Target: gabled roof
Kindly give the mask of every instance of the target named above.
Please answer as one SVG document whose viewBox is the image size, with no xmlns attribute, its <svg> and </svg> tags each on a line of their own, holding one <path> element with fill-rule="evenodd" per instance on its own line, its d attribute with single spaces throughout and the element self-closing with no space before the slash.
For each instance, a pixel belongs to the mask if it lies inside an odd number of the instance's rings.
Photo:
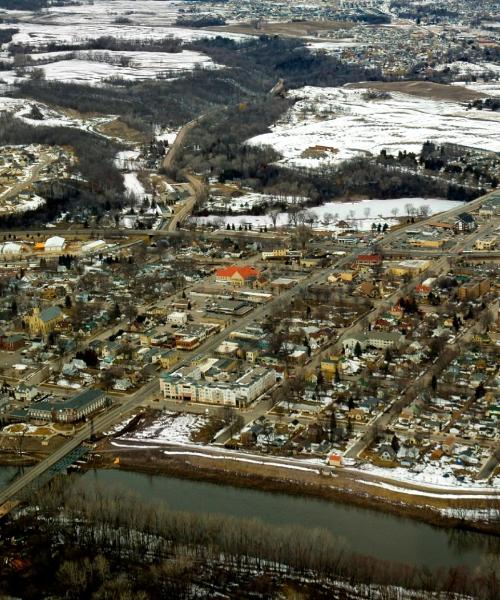
<svg viewBox="0 0 500 600">
<path fill-rule="evenodd" d="M 259 276 L 259 272 L 253 267 L 247 266 L 241 267 L 233 266 L 219 269 L 215 272 L 217 277 L 232 277 L 237 274 L 244 279 L 255 278 Z"/>
<path fill-rule="evenodd" d="M 42 321 L 47 322 L 51 321 L 58 318 L 62 315 L 62 313 L 61 309 L 57 306 L 53 306 L 45 309 L 40 312 L 39 316 Z"/>
<path fill-rule="evenodd" d="M 473 216 L 469 213 L 463 212 L 465 213 L 460 213 L 457 218 L 466 223 L 471 223 L 475 222 L 475 220 Z"/>
</svg>

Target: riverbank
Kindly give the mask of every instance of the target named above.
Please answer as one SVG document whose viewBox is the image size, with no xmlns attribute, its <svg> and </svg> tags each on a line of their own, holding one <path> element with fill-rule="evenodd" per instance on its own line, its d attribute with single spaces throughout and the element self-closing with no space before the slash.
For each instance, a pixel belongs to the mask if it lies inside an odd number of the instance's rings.
<svg viewBox="0 0 500 600">
<path fill-rule="evenodd" d="M 207 456 L 197 450 L 182 452 L 154 449 L 132 449 L 122 448 L 118 450 L 110 448 L 108 453 L 103 449 L 88 463 L 87 468 L 119 469 L 157 475 L 163 475 L 243 488 L 257 489 L 266 492 L 277 492 L 297 496 L 306 496 L 387 512 L 400 517 L 416 519 L 431 525 L 452 529 L 459 529 L 498 536 L 500 532 L 500 501 L 464 498 L 443 494 L 442 498 L 437 494 L 427 496 L 413 493 L 411 489 L 404 493 L 376 486 L 372 482 L 358 479 L 346 470 L 338 469 L 330 475 L 323 474 L 321 469 L 284 468 L 280 465 L 262 464 L 258 460 L 241 462 Z"/>
</svg>

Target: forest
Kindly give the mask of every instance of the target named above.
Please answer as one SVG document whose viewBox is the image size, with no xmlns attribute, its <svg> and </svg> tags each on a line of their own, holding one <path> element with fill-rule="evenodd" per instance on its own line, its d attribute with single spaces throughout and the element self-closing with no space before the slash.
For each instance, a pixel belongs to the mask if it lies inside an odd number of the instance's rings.
<svg viewBox="0 0 500 600">
<path fill-rule="evenodd" d="M 113 161 L 116 154 L 121 148 L 119 144 L 104 137 L 98 137 L 84 131 L 75 128 L 43 126 L 43 125 L 32 126 L 8 114 L 1 114 L 0 119 L 0 138 L 3 145 L 42 144 L 54 146 L 72 146 L 78 158 L 77 170 L 89 183 L 94 191 L 112 190 L 123 191 L 123 180 Z"/>
<path fill-rule="evenodd" d="M 498 572 L 494 564 L 485 564 L 473 570 L 466 567 L 430 570 L 381 560 L 352 553 L 334 536 L 323 530 L 271 526 L 256 520 L 244 520 L 216 515 L 175 512 L 158 503 L 146 502 L 122 490 L 87 486 L 63 475 L 38 492 L 28 507 L 16 513 L 0 526 L 0 594 L 33 599 L 43 596 L 54 598 L 172 598 L 176 599 L 226 597 L 240 598 L 290 596 L 303 598 L 386 599 L 457 599 L 456 594 L 467 594 L 479 600 L 492 600 L 498 597 Z"/>
</svg>

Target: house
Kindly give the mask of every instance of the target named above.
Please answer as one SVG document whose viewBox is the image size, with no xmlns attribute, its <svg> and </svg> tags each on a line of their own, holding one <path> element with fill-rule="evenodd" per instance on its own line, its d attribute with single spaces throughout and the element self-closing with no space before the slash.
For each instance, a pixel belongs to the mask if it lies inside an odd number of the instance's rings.
<svg viewBox="0 0 500 600">
<path fill-rule="evenodd" d="M 320 369 L 324 377 L 327 381 L 331 381 L 335 376 L 335 374 L 338 368 L 338 361 L 330 359 L 325 359 L 321 361 Z"/>
<path fill-rule="evenodd" d="M 31 386 L 23 382 L 15 388 L 14 393 L 14 399 L 25 402 L 30 402 L 38 395 L 39 391 L 35 386 Z"/>
<path fill-rule="evenodd" d="M 338 467 L 343 466 L 343 458 L 340 454 L 334 453 L 333 453 L 328 456 L 328 463 L 329 465 Z"/>
<path fill-rule="evenodd" d="M 217 270 L 215 274 L 216 282 L 225 284 L 229 283 L 236 286 L 242 286 L 251 284 L 259 277 L 260 273 L 254 267 L 246 266 L 241 267 L 233 266 L 222 268 Z"/>
<path fill-rule="evenodd" d="M 453 226 L 454 232 L 467 232 L 474 231 L 477 226 L 476 222 L 474 218 L 470 213 L 465 212 L 459 214 Z"/>
<path fill-rule="evenodd" d="M 382 444 L 378 452 L 378 456 L 383 460 L 388 461 L 395 461 L 397 457 L 397 455 L 395 451 L 390 444 Z"/>
<path fill-rule="evenodd" d="M 54 331 L 59 324 L 64 320 L 64 314 L 58 306 L 53 306 L 40 311 L 40 308 L 34 308 L 32 315 L 27 317 L 26 321 L 30 332 L 33 335 L 41 335 L 45 336 Z"/>
<path fill-rule="evenodd" d="M 445 438 L 445 439 L 442 443 L 442 449 L 444 453 L 449 456 L 453 454 L 453 450 L 455 449 L 456 445 L 456 440 L 454 436 L 449 436 Z"/>
</svg>

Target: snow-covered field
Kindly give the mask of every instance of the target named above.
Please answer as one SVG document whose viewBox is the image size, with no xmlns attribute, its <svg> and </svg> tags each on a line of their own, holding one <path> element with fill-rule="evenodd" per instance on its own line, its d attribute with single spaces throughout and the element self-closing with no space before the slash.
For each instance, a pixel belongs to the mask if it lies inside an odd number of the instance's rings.
<svg viewBox="0 0 500 600">
<path fill-rule="evenodd" d="M 423 207 L 429 207 L 429 215 L 455 208 L 460 204 L 454 201 L 439 199 L 408 198 L 382 200 L 378 199 L 364 200 L 357 202 L 331 202 L 320 206 L 307 209 L 307 214 L 316 217 L 313 224 L 315 228 L 334 231 L 338 229 L 337 224 L 340 220 L 346 221 L 361 230 L 371 230 L 372 224 L 391 225 L 395 223 L 395 217 L 406 215 L 408 206 L 417 211 Z M 237 216 L 219 216 L 197 217 L 193 220 L 198 223 L 211 224 L 224 228 L 229 224 L 238 227 L 250 223 L 253 228 L 272 227 L 272 220 L 270 215 L 241 215 Z M 289 213 L 283 212 L 277 216 L 277 226 L 284 226 L 289 224 Z"/>
<path fill-rule="evenodd" d="M 272 131 L 249 140 L 250 144 L 271 146 L 283 156 L 281 163 L 291 166 L 313 168 L 329 163 L 337 163 L 361 155 L 377 155 L 383 148 L 392 153 L 404 150 L 418 152 L 425 141 L 430 140 L 439 143 L 448 142 L 500 152 L 500 113 L 468 110 L 458 103 L 428 99 L 392 91 L 390 99 L 378 100 L 367 100 L 363 89 L 307 87 L 291 92 L 299 100 L 281 120 L 272 127 Z M 317 146 L 327 147 L 324 157 L 305 157 L 302 153 Z"/>
<path fill-rule="evenodd" d="M 195 68 L 218 68 L 209 57 L 197 52 L 184 50 L 179 53 L 119 52 L 109 54 L 117 61 L 121 57 L 129 61 L 128 66 L 93 60 L 95 53 L 79 53 L 78 58 L 67 60 L 59 60 L 55 57 L 55 61 L 38 67 L 43 70 L 46 80 L 53 81 L 80 83 L 95 85 L 107 80 L 117 79 L 132 80 L 139 80 L 154 79 L 160 76 L 166 76 L 172 73 L 189 71 Z"/>
<path fill-rule="evenodd" d="M 493 63 L 486 62 L 482 63 L 474 63 L 463 61 L 456 61 L 449 63 L 445 63 L 438 66 L 435 70 L 441 71 L 449 69 L 458 74 L 456 75 L 462 75 L 469 76 L 469 75 L 480 76 L 489 73 L 500 74 L 500 65 Z"/>
<path fill-rule="evenodd" d="M 436 491 L 443 490 L 447 490 L 451 491 L 461 489 L 467 489 L 486 494 L 490 493 L 498 489 L 498 481 L 494 481 L 492 485 L 486 488 L 484 482 L 476 481 L 471 479 L 462 481 L 455 478 L 453 474 L 453 468 L 463 468 L 450 462 L 449 464 L 444 463 L 436 464 L 427 463 L 421 472 L 416 473 L 401 467 L 389 469 L 366 464 L 362 470 L 371 474 L 393 480 L 395 482 L 418 484 L 436 488 Z M 381 485 L 390 489 L 390 484 L 372 484 L 375 485 Z M 419 493 L 414 490 L 407 493 Z M 456 496 L 460 498 L 464 496 Z"/>
<path fill-rule="evenodd" d="M 456 82 L 452 84 L 462 86 L 474 91 L 483 93 L 493 97 L 497 97 L 500 96 L 500 80 L 494 80 L 486 82 Z"/>
<path fill-rule="evenodd" d="M 193 434 L 201 429 L 206 424 L 207 419 L 203 416 L 186 413 L 175 413 L 165 412 L 157 418 L 149 425 L 139 430 L 124 435 L 122 439 L 145 442 L 162 443 L 189 443 Z"/>
</svg>

